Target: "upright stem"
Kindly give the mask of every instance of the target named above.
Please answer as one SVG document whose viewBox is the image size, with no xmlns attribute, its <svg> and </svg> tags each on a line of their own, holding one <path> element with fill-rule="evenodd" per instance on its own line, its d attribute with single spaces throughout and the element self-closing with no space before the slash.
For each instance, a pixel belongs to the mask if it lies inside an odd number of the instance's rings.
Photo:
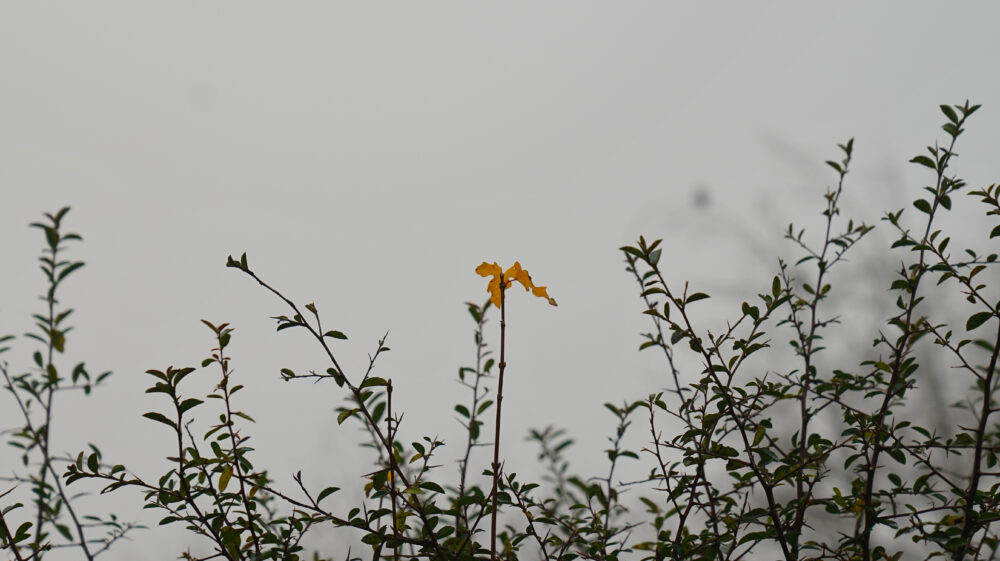
<svg viewBox="0 0 1000 561">
<path fill-rule="evenodd" d="M 496 413 L 494 447 L 494 457 L 492 465 L 493 477 L 491 497 L 492 501 L 491 522 L 491 553 L 490 557 L 491 561 L 496 561 L 497 511 L 497 497 L 500 468 L 499 452 L 500 442 L 501 416 L 503 395 L 502 393 L 505 367 L 505 327 L 504 286 L 501 282 L 500 299 L 500 311 L 501 315 L 500 326 L 500 352 L 499 373 L 496 404 Z"/>
<path fill-rule="evenodd" d="M 392 396 L 393 388 L 391 379 L 389 379 L 387 385 L 387 437 L 390 445 L 389 454 L 389 472 L 390 496 L 392 508 L 392 526 L 394 539 L 393 546 L 393 554 L 394 560 L 399 561 L 399 530 L 396 497 L 395 472 L 397 468 L 395 459 L 394 436 L 392 402 Z"/>
</svg>

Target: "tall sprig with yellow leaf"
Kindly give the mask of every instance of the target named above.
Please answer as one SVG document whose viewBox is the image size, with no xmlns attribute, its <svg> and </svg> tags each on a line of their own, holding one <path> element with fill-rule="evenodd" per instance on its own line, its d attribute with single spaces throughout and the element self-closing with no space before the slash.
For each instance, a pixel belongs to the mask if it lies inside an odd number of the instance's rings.
<svg viewBox="0 0 1000 561">
<path fill-rule="evenodd" d="M 527 270 L 522 268 L 519 261 L 505 271 L 495 262 L 491 263 L 484 262 L 476 268 L 476 272 L 482 277 L 491 277 L 487 288 L 493 305 L 499 309 L 501 314 L 500 329 L 500 357 L 496 399 L 496 416 L 495 425 L 494 456 L 492 464 L 492 484 L 491 499 L 492 503 L 491 520 L 491 560 L 496 560 L 496 549 L 497 491 L 501 468 L 499 454 L 504 373 L 506 368 L 505 353 L 505 291 L 515 283 L 519 283 L 535 296 L 544 298 L 553 306 L 557 305 L 556 301 L 548 295 L 546 287 L 534 284 Z"/>
</svg>

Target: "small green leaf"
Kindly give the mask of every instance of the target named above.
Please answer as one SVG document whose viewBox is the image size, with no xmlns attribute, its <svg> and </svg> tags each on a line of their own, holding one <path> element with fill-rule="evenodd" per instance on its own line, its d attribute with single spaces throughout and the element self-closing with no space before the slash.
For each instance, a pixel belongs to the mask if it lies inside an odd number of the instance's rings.
<svg viewBox="0 0 1000 561">
<path fill-rule="evenodd" d="M 957 115 L 951 107 L 947 105 L 940 105 L 941 110 L 949 120 L 953 123 L 957 123 L 958 119 Z"/>
<path fill-rule="evenodd" d="M 911 159 L 910 162 L 919 164 L 928 167 L 928 168 L 936 170 L 936 163 L 930 158 L 926 156 L 922 155 L 918 155 Z"/>
<path fill-rule="evenodd" d="M 194 398 L 190 398 L 183 401 L 178 407 L 181 414 L 200 404 L 204 402 L 199 399 Z"/>
<path fill-rule="evenodd" d="M 685 304 L 686 305 L 699 300 L 711 298 L 708 294 L 700 292 L 691 295 L 686 299 Z"/>
<path fill-rule="evenodd" d="M 338 387 L 342 387 L 346 383 L 346 379 L 342 373 L 333 368 L 328 368 L 326 373 L 333 377 L 338 386 Z"/>
<path fill-rule="evenodd" d="M 923 199 L 918 199 L 914 201 L 913 206 L 919 210 L 927 214 L 931 214 L 931 206 L 929 202 Z"/>
<path fill-rule="evenodd" d="M 379 377 L 369 377 L 361 384 L 360 388 L 375 387 L 380 387 L 387 386 L 388 382 L 384 379 Z"/>
<path fill-rule="evenodd" d="M 335 330 L 331 330 L 324 333 L 324 337 L 329 337 L 342 340 L 346 340 L 349 338 L 345 334 L 340 331 Z"/>
<path fill-rule="evenodd" d="M 327 487 L 321 491 L 317 497 L 316 502 L 318 503 L 328 496 L 340 490 L 340 487 Z"/>
<path fill-rule="evenodd" d="M 443 488 L 438 484 L 432 481 L 429 481 L 418 484 L 420 488 L 430 491 L 443 494 L 445 492 Z"/>
<path fill-rule="evenodd" d="M 338 425 L 342 424 L 346 419 L 352 416 L 360 410 L 356 408 L 354 409 L 349 409 L 341 411 L 338 415 L 337 419 Z"/>
<path fill-rule="evenodd" d="M 11 542 L 15 543 L 23 540 L 29 538 L 29 531 L 32 525 L 32 522 L 25 522 L 20 525 L 16 531 L 14 536 Z"/>
<path fill-rule="evenodd" d="M 994 227 L 989 236 L 991 239 L 995 237 L 1000 237 L 1000 225 L 996 225 L 998 226 Z"/>
<path fill-rule="evenodd" d="M 84 262 L 75 262 L 62 269 L 57 278 L 57 283 L 65 278 L 70 274 L 80 268 L 84 266 Z"/>
<path fill-rule="evenodd" d="M 161 413 L 153 412 L 148 412 L 143 414 L 143 417 L 165 424 L 176 430 L 176 424 Z"/>
<path fill-rule="evenodd" d="M 983 312 L 979 312 L 969 317 L 967 321 L 966 328 L 969 331 L 973 330 L 977 328 L 990 319 L 993 315 L 991 312 L 985 311 Z"/>
<path fill-rule="evenodd" d="M 252 417 L 247 414 L 240 411 L 235 411 L 234 410 L 233 415 L 240 417 L 250 422 L 256 423 L 256 422 Z"/>
</svg>

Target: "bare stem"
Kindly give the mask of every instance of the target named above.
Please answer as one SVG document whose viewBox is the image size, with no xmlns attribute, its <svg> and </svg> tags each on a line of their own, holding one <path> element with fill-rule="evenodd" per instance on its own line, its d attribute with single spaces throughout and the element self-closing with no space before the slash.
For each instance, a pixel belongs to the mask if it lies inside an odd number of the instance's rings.
<svg viewBox="0 0 1000 561">
<path fill-rule="evenodd" d="M 491 496 L 492 505 L 491 518 L 491 540 L 490 545 L 491 551 L 490 560 L 496 561 L 497 509 L 498 502 L 497 497 L 500 468 L 499 452 L 500 444 L 501 417 L 503 394 L 502 392 L 505 368 L 505 327 L 504 286 L 501 282 L 500 299 L 500 310 L 501 314 L 500 327 L 501 332 L 500 341 L 500 356 L 497 395 L 494 446 L 494 457 L 492 465 L 493 476 Z"/>
</svg>

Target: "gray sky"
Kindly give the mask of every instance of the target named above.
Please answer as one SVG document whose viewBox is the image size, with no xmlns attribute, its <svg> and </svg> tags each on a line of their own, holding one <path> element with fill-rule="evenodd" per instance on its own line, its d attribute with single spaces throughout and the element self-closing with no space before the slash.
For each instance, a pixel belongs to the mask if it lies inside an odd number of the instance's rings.
<svg viewBox="0 0 1000 561">
<path fill-rule="evenodd" d="M 43 285 L 34 261 L 43 239 L 26 224 L 64 205 L 73 206 L 67 225 L 86 239 L 71 252 L 88 265 L 69 282 L 62 298 L 77 310 L 67 355 L 96 371 L 115 370 L 111 387 L 76 406 L 86 422 L 56 419 L 57 443 L 72 451 L 93 440 L 114 460 L 153 477 L 169 433 L 138 415 L 163 404 L 143 394 L 147 369 L 198 364 L 213 344 L 199 318 L 234 323 L 233 363 L 247 390 L 239 396 L 260 425 L 252 430 L 262 463 L 284 481 L 300 466 L 314 482 L 335 480 L 354 430 L 336 430 L 332 408 L 342 401 L 334 386 L 279 383 L 278 368 L 326 368 L 316 348 L 295 332 L 274 333 L 270 316 L 285 312 L 279 302 L 223 263 L 228 253 L 247 252 L 253 269 L 298 302 L 315 301 L 328 326 L 351 336 L 336 351 L 355 377 L 386 329 L 391 349 L 376 372 L 394 380 L 408 438 L 428 433 L 459 440 L 451 408 L 462 395 L 454 373 L 473 359 L 472 326 L 462 302 L 486 300 L 485 281 L 473 272 L 480 261 L 521 262 L 561 305 L 557 309 L 520 294 L 509 303 L 505 449 L 529 465 L 528 426 L 566 425 L 580 442 L 579 459 L 596 458 L 613 426 L 599 403 L 640 398 L 666 385 L 658 362 L 635 352 L 645 325 L 633 280 L 625 274 L 617 248 L 641 235 L 664 238 L 672 281 L 691 280 L 728 307 L 705 306 L 708 322 L 764 289 L 779 256 L 793 254 L 780 235 L 789 222 L 817 227 L 823 191 L 835 178 L 822 161 L 840 157 L 835 144 L 856 137 L 856 158 L 844 204 L 854 217 L 875 223 L 884 209 L 906 207 L 926 178 L 905 161 L 939 136 L 939 103 L 982 102 L 960 146 L 960 172 L 975 188 L 998 180 L 990 164 L 1000 149 L 1000 88 L 995 3 L 962 4 L 965 13 L 944 12 L 940 3 L 607 3 L 585 2 L 432 3 L 92 2 L 63 4 L 10 2 L 0 5 L 0 333 L 25 331 Z M 162 536 L 157 529 L 118 554 L 158 560 L 147 548 Z M 5 358 L 16 372 L 29 366 L 31 345 L 21 340 Z M 212 388 L 214 371 L 190 388 L 195 395 Z M 3 428 L 17 420 L 1 405 Z M 694 205 L 698 192 L 708 193 L 708 207 Z"/>
</svg>

